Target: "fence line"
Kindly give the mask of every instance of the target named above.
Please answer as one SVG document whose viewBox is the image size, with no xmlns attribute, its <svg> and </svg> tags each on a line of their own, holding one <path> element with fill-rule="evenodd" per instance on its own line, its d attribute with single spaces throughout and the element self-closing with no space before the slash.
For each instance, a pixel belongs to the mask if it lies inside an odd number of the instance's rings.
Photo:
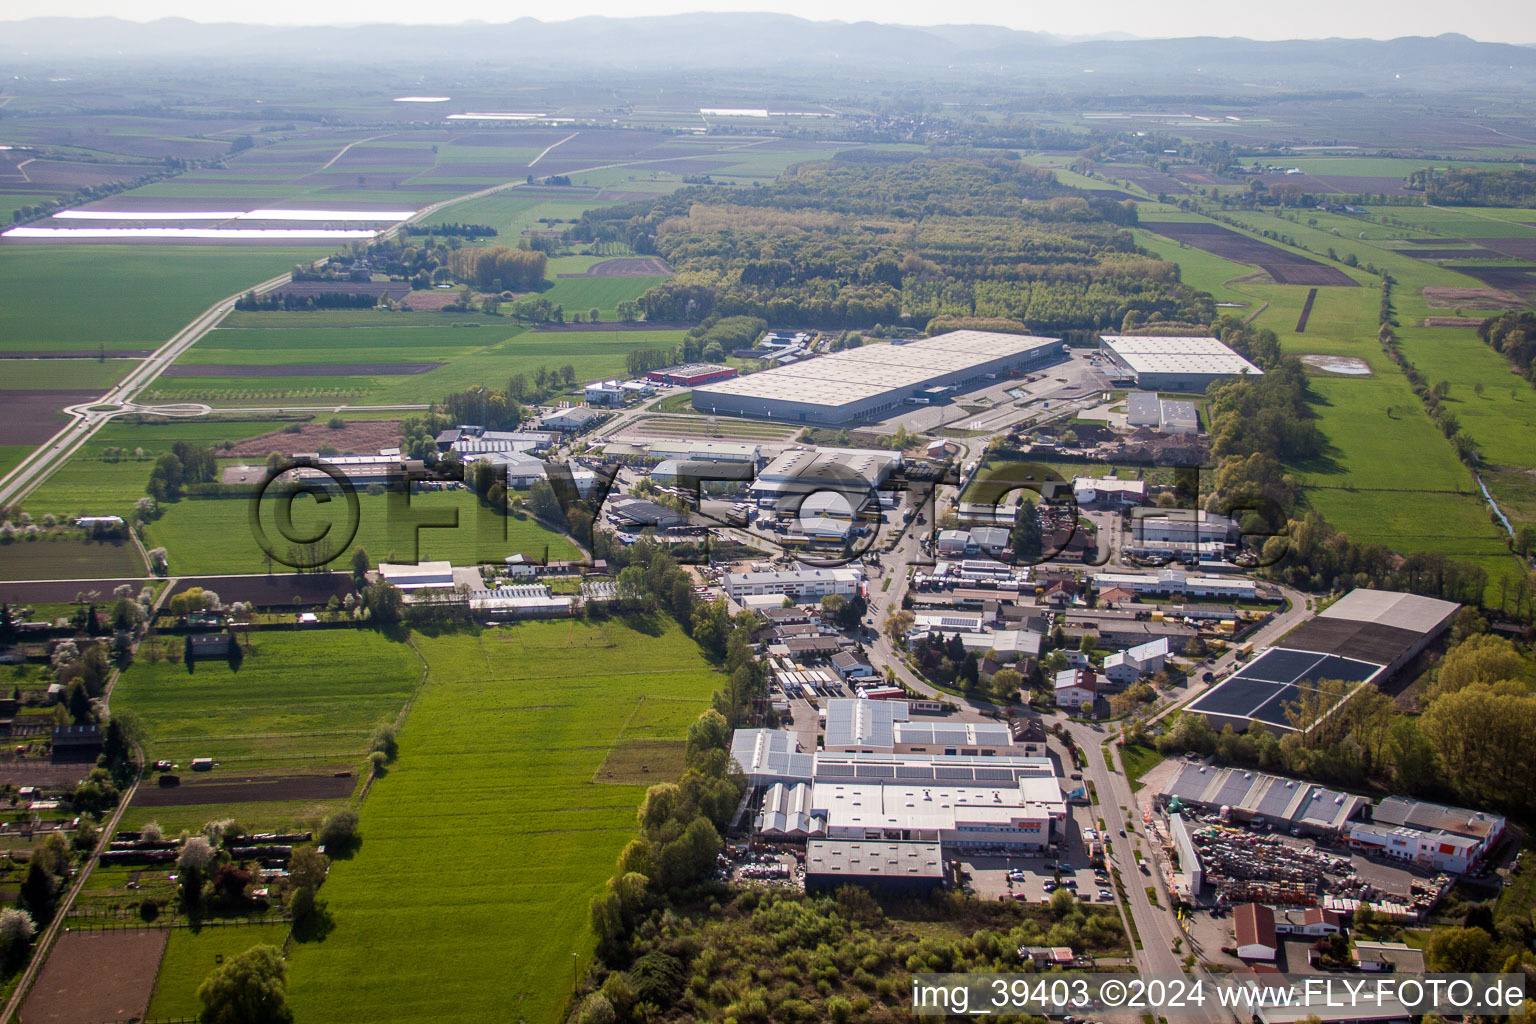
<svg viewBox="0 0 1536 1024">
<path fill-rule="evenodd" d="M 181 919 L 149 922 L 105 920 L 72 910 L 66 916 L 65 930 L 78 932 L 95 931 L 124 931 L 167 930 L 180 928 L 195 929 L 225 927 L 252 927 L 279 924 L 292 925 L 291 917 L 285 913 L 276 913 L 260 917 L 199 920 Z"/>
</svg>

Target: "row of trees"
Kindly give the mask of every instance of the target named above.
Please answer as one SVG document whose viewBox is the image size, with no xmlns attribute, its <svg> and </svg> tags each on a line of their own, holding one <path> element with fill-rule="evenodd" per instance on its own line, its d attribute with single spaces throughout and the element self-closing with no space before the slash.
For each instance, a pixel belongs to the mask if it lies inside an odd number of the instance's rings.
<svg viewBox="0 0 1536 1024">
<path fill-rule="evenodd" d="M 259 295 L 251 291 L 236 301 L 235 309 L 246 311 L 301 311 L 317 309 L 370 309 L 378 305 L 379 297 L 365 291 L 306 292 L 302 293 L 278 290 Z"/>
<path fill-rule="evenodd" d="M 218 469 L 216 453 L 213 448 L 193 444 L 186 441 L 176 441 L 170 452 L 164 453 L 157 458 L 146 485 L 146 494 L 158 503 L 178 499 L 187 485 L 213 482 L 217 480 Z"/>
<path fill-rule="evenodd" d="M 479 248 L 462 248 L 448 252 L 447 266 L 456 280 L 472 284 L 484 291 L 526 291 L 538 289 L 544 281 L 547 267 L 547 257 L 545 253 L 529 249 L 516 249 L 502 246 Z"/>
<path fill-rule="evenodd" d="M 1536 197 L 1536 170 L 1492 170 L 1461 167 L 1417 171 L 1410 174 L 1408 188 L 1424 190 L 1426 202 L 1433 204 L 1496 207 L 1528 207 Z"/>
</svg>

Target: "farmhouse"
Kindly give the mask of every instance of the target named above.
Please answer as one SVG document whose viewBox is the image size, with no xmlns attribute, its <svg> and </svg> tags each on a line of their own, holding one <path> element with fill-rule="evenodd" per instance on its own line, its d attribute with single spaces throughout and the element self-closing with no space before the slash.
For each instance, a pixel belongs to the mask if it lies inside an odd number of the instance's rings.
<svg viewBox="0 0 1536 1024">
<path fill-rule="evenodd" d="M 1262 375 L 1259 368 L 1214 337 L 1169 337 L 1102 335 L 1100 349 L 1113 371 L 1118 370 L 1123 377 L 1134 381 L 1138 387 L 1151 391 L 1162 390 L 1185 393 L 1204 392 L 1212 382 L 1242 375 Z"/>
<path fill-rule="evenodd" d="M 904 344 L 871 345 L 793 363 L 748 376 L 697 387 L 692 394 L 693 408 L 704 413 L 717 412 L 795 423 L 837 423 L 888 416 L 909 400 L 927 402 L 934 389 L 957 390 L 987 378 L 1045 365 L 1060 360 L 1065 350 L 1061 340 L 975 331 L 957 331 Z"/>
</svg>

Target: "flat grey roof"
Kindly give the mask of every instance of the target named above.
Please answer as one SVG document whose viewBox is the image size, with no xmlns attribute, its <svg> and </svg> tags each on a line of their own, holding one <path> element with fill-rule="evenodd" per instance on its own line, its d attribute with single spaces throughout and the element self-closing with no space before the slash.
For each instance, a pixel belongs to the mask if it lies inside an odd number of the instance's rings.
<svg viewBox="0 0 1536 1024">
<path fill-rule="evenodd" d="M 1345 595 L 1320 613 L 1320 617 L 1383 624 L 1426 634 L 1434 632 L 1461 607 L 1456 603 L 1417 595 L 1364 588 L 1358 588 Z"/>
<path fill-rule="evenodd" d="M 902 878 L 919 877 L 942 878 L 943 870 L 940 843 L 885 842 L 813 839 L 807 842 L 806 871 L 808 875 L 832 874 L 853 877 L 881 877 Z"/>
<path fill-rule="evenodd" d="M 1135 373 L 1185 373 L 1205 375 L 1212 374 L 1263 374 L 1259 368 L 1214 337 L 1181 337 L 1102 335 L 1101 342 Z"/>
<path fill-rule="evenodd" d="M 965 330 L 902 344 L 874 344 L 785 365 L 766 371 L 712 383 L 694 389 L 695 408 L 701 408 L 699 396 L 732 395 L 799 403 L 838 406 L 884 394 L 892 390 L 917 387 L 925 382 L 990 361 L 1033 352 L 1061 343 L 1059 339 Z"/>
</svg>

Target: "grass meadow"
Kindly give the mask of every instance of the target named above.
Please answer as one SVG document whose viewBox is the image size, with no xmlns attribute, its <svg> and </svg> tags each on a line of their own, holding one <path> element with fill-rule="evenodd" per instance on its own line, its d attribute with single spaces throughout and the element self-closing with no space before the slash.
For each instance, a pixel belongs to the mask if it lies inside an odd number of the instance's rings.
<svg viewBox="0 0 1536 1024">
<path fill-rule="evenodd" d="M 1138 237 L 1149 249 L 1180 264 L 1183 280 L 1224 300 L 1249 303 L 1236 313 L 1276 332 L 1286 353 L 1353 356 L 1370 366 L 1371 376 L 1316 375 L 1312 380 L 1313 409 L 1330 446 L 1323 458 L 1294 469 L 1307 486 L 1307 500 L 1335 526 L 1359 541 L 1385 544 L 1399 551 L 1430 551 L 1454 555 L 1483 566 L 1493 581 L 1519 568 L 1504 548 L 1502 529 L 1491 523 L 1472 476 L 1425 412 L 1401 371 L 1383 353 L 1377 341 L 1379 279 L 1355 272 L 1363 288 L 1320 288 L 1304 333 L 1294 330 L 1309 288 L 1235 279 L 1233 269 L 1252 270 L 1140 231 Z M 1528 441 L 1536 410 L 1536 394 L 1509 374 L 1503 360 L 1484 346 L 1471 329 L 1428 329 L 1419 325 L 1432 311 L 1423 298 L 1423 287 L 1480 287 L 1479 283 L 1453 270 L 1414 259 L 1408 251 L 1377 243 L 1415 234 L 1414 230 L 1308 211 L 1285 217 L 1246 211 L 1235 215 L 1247 228 L 1285 233 L 1317 252 L 1333 249 L 1388 269 L 1398 282 L 1392 294 L 1404 353 L 1431 379 L 1450 382 L 1452 408 L 1493 467 L 1486 477 L 1497 498 L 1517 512 L 1536 509 L 1536 482 L 1526 470 L 1536 466 Z M 1416 220 L 1472 235 L 1486 227 L 1489 236 L 1533 232 L 1510 219 L 1483 219 L 1484 212 L 1391 207 L 1381 212 L 1403 221 Z M 1413 451 L 1411 467 L 1401 456 Z"/>
<path fill-rule="evenodd" d="M 182 658 L 180 641 L 172 637 L 168 659 L 151 663 L 141 657 L 121 677 L 113 692 L 113 710 L 132 712 L 140 724 L 147 759 L 187 763 L 192 757 L 211 757 L 220 763 L 219 774 L 238 773 L 240 777 L 362 768 L 373 728 L 393 721 L 422 676 L 422 665 L 409 646 L 368 630 L 319 630 L 300 632 L 264 631 L 253 636 L 250 650 L 236 672 L 223 660 L 198 661 L 190 673 Z"/>
<path fill-rule="evenodd" d="M 259 945 L 266 944 L 282 948 L 289 931 L 287 924 L 265 924 L 249 926 L 225 925 L 172 929 L 160 965 L 147 1017 L 151 1019 L 195 1018 L 203 1009 L 196 990 L 220 963 Z"/>
<path fill-rule="evenodd" d="M 63 245 L 0 247 L 0 349 L 15 351 L 146 349 L 157 348 L 213 303 L 287 269 L 294 263 L 328 255 L 329 248 Z"/>
<path fill-rule="evenodd" d="M 361 812 L 362 845 L 353 858 L 336 863 L 322 892 L 337 927 L 322 943 L 297 943 L 290 954 L 290 997 L 298 1018 L 312 1024 L 388 1019 L 404 1024 L 437 1024 L 447 1011 L 459 1023 L 521 1020 L 549 1024 L 561 1019 L 575 953 L 582 969 L 593 947 L 587 924 L 588 901 L 612 872 L 617 854 L 634 835 L 634 811 L 644 793 L 643 786 L 595 784 L 593 776 L 638 709 L 666 700 L 682 710 L 662 713 L 649 737 L 680 740 L 688 720 L 705 708 L 716 678 L 694 644 L 667 619 L 638 623 L 538 622 L 489 631 L 415 640 L 431 668 L 400 734 L 400 760 L 374 787 Z M 431 956 L 431 948 L 452 948 L 454 957 Z"/>
<path fill-rule="evenodd" d="M 344 565 L 354 546 L 361 546 L 377 561 L 451 560 L 456 566 L 501 561 L 509 554 L 522 553 L 538 561 L 579 558 L 580 550 L 567 538 L 544 527 L 531 517 L 503 516 L 489 510 L 465 489 L 412 494 L 409 505 L 396 496 L 359 493 L 357 531 L 336 553 L 337 564 Z M 254 573 L 267 571 L 267 559 L 250 525 L 251 502 L 244 498 L 185 499 L 162 506 L 162 516 L 146 526 L 146 544 L 166 547 L 172 573 L 179 575 Z M 318 536 L 328 523 L 339 535 L 347 519 L 344 503 L 337 499 L 325 504 L 303 496 L 292 503 L 293 536 Z M 276 524 L 275 502 L 264 502 L 260 519 L 280 558 L 289 548 Z"/>
</svg>

